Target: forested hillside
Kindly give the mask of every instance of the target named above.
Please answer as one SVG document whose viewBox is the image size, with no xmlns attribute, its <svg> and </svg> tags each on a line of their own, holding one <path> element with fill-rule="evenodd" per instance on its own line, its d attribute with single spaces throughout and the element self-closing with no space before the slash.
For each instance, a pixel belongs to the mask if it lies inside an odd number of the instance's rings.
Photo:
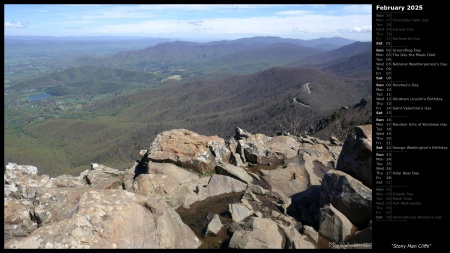
<svg viewBox="0 0 450 253">
<path fill-rule="evenodd" d="M 371 112 L 364 108 L 347 117 L 337 113 L 344 107 L 352 107 L 364 98 L 371 97 L 371 54 L 369 44 L 336 38 L 320 39 L 311 41 L 287 40 L 275 37 L 257 37 L 230 41 L 221 41 L 205 43 L 183 42 L 165 42 L 138 50 L 126 51 L 98 57 L 94 60 L 88 55 L 72 57 L 61 57 L 58 61 L 67 65 L 65 69 L 47 73 L 27 75 L 23 74 L 5 82 L 5 162 L 11 161 L 23 164 L 34 164 L 44 173 L 55 175 L 64 173 L 77 174 L 93 161 L 121 169 L 129 167 L 138 157 L 136 150 L 146 149 L 149 142 L 160 132 L 171 129 L 184 128 L 206 135 L 232 136 L 234 127 L 238 126 L 252 133 L 263 133 L 271 136 L 281 131 L 288 131 L 292 134 L 320 134 L 320 130 L 329 125 L 322 134 L 326 139 L 338 125 L 341 130 L 356 124 L 364 124 L 371 120 Z M 50 94 L 44 99 L 30 100 L 31 95 L 39 95 Z"/>
</svg>

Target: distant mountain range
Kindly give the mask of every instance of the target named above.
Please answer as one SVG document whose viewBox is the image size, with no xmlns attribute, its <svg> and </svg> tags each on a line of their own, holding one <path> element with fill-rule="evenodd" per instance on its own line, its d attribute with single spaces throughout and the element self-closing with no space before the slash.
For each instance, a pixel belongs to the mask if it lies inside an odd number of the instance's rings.
<svg viewBox="0 0 450 253">
<path fill-rule="evenodd" d="M 330 66 L 338 62 L 349 58 L 359 54 L 364 53 L 371 52 L 372 48 L 372 42 L 354 42 L 354 43 L 346 45 L 334 50 L 318 54 L 312 56 L 306 57 L 288 65 L 291 66 L 303 66 L 307 65 L 312 66 L 318 66 L 323 67 Z"/>
<path fill-rule="evenodd" d="M 148 86 L 157 85 L 164 79 L 175 74 L 179 75 L 183 79 L 191 80 L 204 78 L 209 79 L 215 79 L 240 74 L 252 73 L 276 66 L 309 66 L 327 70 L 337 74 L 347 74 L 371 67 L 370 55 L 371 49 L 371 42 L 355 42 L 330 51 L 305 45 L 321 46 L 325 44 L 336 45 L 353 42 L 347 39 L 339 38 L 306 40 L 285 39 L 277 37 L 256 37 L 227 41 L 223 41 L 204 43 L 189 42 L 183 41 L 165 42 L 139 50 L 121 52 L 109 57 L 102 58 L 85 56 L 76 58 L 72 63 L 82 67 L 73 67 L 59 73 L 55 73 L 23 82 L 16 87 L 41 88 L 59 85 L 70 86 L 74 87 L 81 82 L 94 82 L 107 81 L 127 83 L 144 83 Z M 73 89 L 62 89 L 58 86 L 58 94 L 73 92 Z M 87 84 L 79 85 L 79 88 L 85 89 Z M 360 57 L 355 57 L 361 53 L 367 54 Z M 52 92 L 57 94 L 54 87 Z"/>
<path fill-rule="evenodd" d="M 245 38 L 233 40 L 229 40 L 217 41 L 206 43 L 209 44 L 215 44 L 213 45 L 222 44 L 231 44 L 240 43 L 252 46 L 262 46 L 277 43 L 289 43 L 302 46 L 311 47 L 316 47 L 321 48 L 329 46 L 334 49 L 352 43 L 356 41 L 338 37 L 326 38 L 321 38 L 309 40 L 295 39 L 282 38 L 273 36 L 256 36 L 258 37 Z"/>
<path fill-rule="evenodd" d="M 60 117 L 34 122 L 26 126 L 22 132 L 31 137 L 50 155 L 54 150 L 61 155 L 60 160 L 52 162 L 58 168 L 64 168 L 74 173 L 79 173 L 84 165 L 94 161 L 108 165 L 125 166 L 136 157 L 136 150 L 145 149 L 149 141 L 162 131 L 170 129 L 185 128 L 204 135 L 218 134 L 224 138 L 233 134 L 234 127 L 238 126 L 248 131 L 271 135 L 280 130 L 279 123 L 297 120 L 302 124 L 310 120 L 327 117 L 344 106 L 351 106 L 372 95 L 371 64 L 371 42 L 356 42 L 340 38 L 320 39 L 308 41 L 285 39 L 274 37 L 256 37 L 237 40 L 202 43 L 179 41 L 161 43 L 139 50 L 125 51 L 106 57 L 92 58 L 85 56 L 66 62 L 74 65 L 68 69 L 11 85 L 19 89 L 43 89 L 65 99 L 75 95 L 79 97 L 106 94 L 108 98 L 89 100 L 80 108 Z M 41 161 L 44 165 L 51 158 L 35 155 L 36 144 L 21 145 L 23 157 L 27 154 L 35 158 L 31 163 L 38 166 Z M 16 157 L 15 147 L 5 146 L 5 158 Z M 26 143 L 30 139 L 17 135 Z M 296 114 L 299 118 L 293 119 Z"/>
<path fill-rule="evenodd" d="M 301 66 L 318 68 L 337 75 L 348 75 L 358 77 L 371 78 L 372 60 L 372 42 L 355 42 L 351 44 L 343 46 L 334 50 L 312 55 L 285 65 L 287 67 L 296 67 Z"/>
<path fill-rule="evenodd" d="M 342 38 L 323 38 L 311 40 L 288 39 L 277 37 L 253 37 L 227 41 L 217 41 L 205 43 L 200 43 L 180 41 L 160 43 L 154 46 L 141 50 L 122 52 L 109 58 L 105 61 L 113 64 L 118 60 L 124 65 L 130 62 L 149 62 L 162 61 L 167 64 L 169 63 L 178 64 L 188 61 L 207 61 L 212 58 L 221 57 L 235 53 L 244 52 L 248 50 L 255 50 L 259 49 L 258 54 L 274 54 L 271 49 L 278 49 L 282 44 L 292 49 L 293 45 L 299 46 L 297 50 L 301 48 L 304 51 L 309 51 L 313 54 L 321 53 L 327 51 L 321 48 L 325 45 L 336 48 L 353 43 L 354 41 Z"/>
<path fill-rule="evenodd" d="M 19 83 L 12 88 L 17 89 L 30 89 L 46 91 L 54 95 L 65 96 L 63 95 L 102 94 L 126 90 L 138 86 L 149 86 L 158 84 L 160 79 L 156 74 L 141 72 L 95 66 L 91 66 L 87 66 L 71 68 L 60 72 L 53 73 Z"/>
</svg>

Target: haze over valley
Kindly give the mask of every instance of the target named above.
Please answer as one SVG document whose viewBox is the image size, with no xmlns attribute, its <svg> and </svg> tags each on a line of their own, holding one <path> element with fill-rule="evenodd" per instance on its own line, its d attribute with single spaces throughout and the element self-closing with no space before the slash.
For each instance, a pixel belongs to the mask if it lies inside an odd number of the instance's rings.
<svg viewBox="0 0 450 253">
<path fill-rule="evenodd" d="M 327 139 L 334 132 L 341 139 L 345 138 L 346 131 L 356 124 L 369 122 L 371 117 L 370 100 L 365 108 L 352 108 L 371 94 L 371 5 L 363 5 L 110 5 L 21 5 L 9 4 L 5 6 L 4 67 L 5 161 L 37 166 L 41 172 L 56 175 L 64 173 L 77 174 L 92 162 L 97 162 L 120 169 L 128 168 L 131 162 L 136 160 L 136 150 L 145 149 L 159 132 L 175 128 L 186 128 L 201 134 L 216 135 L 225 138 L 234 134 L 234 127 L 238 126 L 252 132 L 273 135 L 279 132 L 316 135 Z M 343 130 L 338 133 L 331 128 Z M 339 119 L 339 123 L 329 123 Z"/>
<path fill-rule="evenodd" d="M 146 149 L 149 142 L 160 132 L 171 129 L 184 128 L 206 135 L 217 135 L 223 138 L 233 135 L 234 127 L 238 126 L 252 132 L 273 135 L 283 130 L 314 134 L 321 128 L 312 124 L 339 112 L 342 107 L 355 105 L 362 99 L 371 97 L 371 42 L 361 42 L 340 38 L 323 38 L 311 40 L 301 40 L 259 36 L 227 41 L 213 41 L 204 43 L 161 39 L 135 39 L 95 40 L 89 39 L 70 40 L 39 38 L 34 44 L 24 38 L 5 37 L 5 162 L 10 161 L 38 166 L 43 172 L 55 175 L 63 173 L 78 173 L 93 161 L 124 169 L 137 159 L 136 150 Z M 372 116 L 367 111 L 346 121 L 353 125 L 367 122 Z M 304 118 L 295 129 L 289 129 L 289 122 L 295 118 Z M 79 48 L 83 53 L 61 53 L 66 48 L 69 52 L 75 44 L 80 44 Z M 42 49 L 46 43 L 56 45 L 54 50 L 42 54 Z M 102 47 L 107 54 L 93 56 Z M 122 51 L 124 44 L 129 44 L 129 50 Z M 47 97 L 39 99 L 45 93 Z"/>
</svg>

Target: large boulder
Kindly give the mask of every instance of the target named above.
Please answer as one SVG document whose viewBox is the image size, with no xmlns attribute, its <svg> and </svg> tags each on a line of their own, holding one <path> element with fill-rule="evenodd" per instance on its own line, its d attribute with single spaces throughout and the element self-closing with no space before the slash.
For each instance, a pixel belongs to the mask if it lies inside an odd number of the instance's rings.
<svg viewBox="0 0 450 253">
<path fill-rule="evenodd" d="M 278 225 L 285 238 L 285 244 L 284 248 L 287 249 L 314 249 L 316 248 L 314 244 L 306 235 L 302 235 L 295 226 L 291 225 L 287 226 L 280 222 Z"/>
<path fill-rule="evenodd" d="M 372 190 L 353 177 L 341 171 L 335 170 L 330 170 L 324 177 L 322 181 L 320 197 L 320 207 L 330 203 L 350 220 L 352 224 L 361 229 L 367 226 L 372 218 Z"/>
<path fill-rule="evenodd" d="M 342 151 L 339 156 L 336 168 L 337 170 L 341 170 L 362 182 L 365 185 L 370 188 L 372 188 L 372 125 L 364 125 L 355 127 L 355 134 L 353 135 L 349 134 L 346 139 L 342 148 Z"/>
<path fill-rule="evenodd" d="M 89 184 L 92 189 L 122 189 L 122 185 L 124 176 L 124 172 L 119 170 L 102 165 L 95 163 L 91 163 L 91 170 L 87 172 L 84 176 L 84 180 Z"/>
<path fill-rule="evenodd" d="M 141 196 L 122 190 L 110 189 L 112 190 L 92 190 L 85 193 L 81 198 L 78 212 L 68 219 L 38 228 L 29 236 L 22 239 L 12 239 L 5 244 L 5 248 L 114 248 L 153 248 L 157 249 L 178 248 L 198 248 L 200 244 L 199 240 L 191 230 L 181 220 L 178 214 L 166 204 L 163 198 Z"/>
<path fill-rule="evenodd" d="M 299 164 L 303 166 L 308 174 L 311 185 L 320 185 L 323 177 L 330 169 L 334 169 L 334 164 L 336 163 L 336 159 L 333 156 L 333 152 L 326 148 L 327 146 L 319 144 L 315 144 L 313 145 L 307 145 L 299 151 L 299 155 L 296 157 Z"/>
<path fill-rule="evenodd" d="M 178 183 L 181 184 L 193 182 L 199 178 L 199 176 L 180 167 L 170 163 L 159 163 L 149 162 L 148 167 L 149 165 L 149 173 L 152 174 L 161 174 L 166 175 L 170 177 Z"/>
<path fill-rule="evenodd" d="M 44 225 L 62 220 L 71 216 L 75 210 L 82 193 L 91 188 L 79 177 L 74 177 L 70 175 L 62 175 L 55 178 L 51 178 L 47 175 L 38 175 L 37 167 L 20 165 L 9 163 L 6 167 L 4 178 L 5 183 L 4 202 L 4 235 L 5 241 L 18 237 L 27 236 L 37 228 Z"/>
<path fill-rule="evenodd" d="M 239 192 L 243 192 L 247 189 L 247 185 L 241 181 L 224 175 L 214 174 L 210 179 L 206 187 L 198 187 L 196 195 L 189 195 L 183 205 L 184 208 L 188 209 L 192 203 L 203 200 L 209 197 L 215 196 L 227 193 Z"/>
<path fill-rule="evenodd" d="M 135 178 L 133 186 L 134 193 L 140 194 L 146 196 L 156 195 L 164 197 L 168 199 L 174 194 L 175 190 L 180 184 L 170 177 L 166 175 L 160 174 L 141 174 Z"/>
<path fill-rule="evenodd" d="M 18 165 L 14 163 L 9 163 L 5 166 L 4 179 L 4 197 L 22 198 L 29 199 L 34 199 L 37 188 L 42 187 L 49 184 L 50 178 L 48 175 L 37 175 L 37 168 L 33 166 L 23 165 Z"/>
<path fill-rule="evenodd" d="M 372 226 L 370 226 L 360 231 L 357 231 L 347 242 L 350 244 L 363 244 L 372 243 Z"/>
<path fill-rule="evenodd" d="M 321 219 L 319 231 L 320 236 L 323 236 L 327 241 L 334 242 L 343 242 L 348 240 L 355 232 L 357 228 L 353 226 L 353 224 L 340 212 L 330 204 L 324 206 L 321 210 Z"/>
<path fill-rule="evenodd" d="M 244 168 L 236 166 L 229 164 L 219 163 L 215 168 L 215 172 L 218 174 L 226 175 L 239 180 L 247 184 L 253 183 L 253 179 L 247 172 Z"/>
<path fill-rule="evenodd" d="M 167 186 L 162 185 L 162 188 L 158 189 L 158 183 L 153 183 L 149 184 L 149 182 L 144 183 L 145 185 L 150 186 L 150 191 L 145 190 L 145 187 L 139 187 L 143 190 L 144 194 L 149 195 L 159 195 L 155 192 L 161 192 L 166 201 L 172 208 L 176 209 L 184 205 L 185 202 L 191 200 L 196 199 L 200 188 L 206 187 L 211 177 L 207 177 L 207 176 L 199 178 L 191 182 L 180 184 L 174 182 L 169 176 L 162 174 L 148 174 L 158 178 L 164 176 L 167 182 L 172 182 L 175 188 L 172 189 Z M 133 181 L 132 185 L 133 185 L 129 191 L 134 193 L 137 186 L 135 181 L 140 175 Z M 147 176 L 142 177 L 147 179 Z M 140 191 L 136 193 L 141 194 Z"/>
<path fill-rule="evenodd" d="M 316 185 L 311 185 L 306 191 L 300 192 L 296 194 L 291 197 L 291 204 L 287 208 L 286 213 L 289 215 L 302 222 L 302 224 L 311 226 L 316 228 L 319 224 L 320 218 L 320 206 L 319 202 L 321 187 Z"/>
<path fill-rule="evenodd" d="M 199 172 L 204 173 L 212 171 L 219 162 L 229 163 L 230 152 L 225 146 L 225 141 L 221 138 L 217 136 L 208 136 L 200 135 L 194 132 L 184 129 L 173 129 L 175 130 L 166 131 L 159 134 L 157 136 L 150 146 L 148 157 L 150 161 L 159 162 L 166 162 L 173 163 L 184 168 L 192 169 Z"/>
<path fill-rule="evenodd" d="M 30 212 L 33 208 L 32 200 L 24 199 L 19 200 L 11 198 L 4 198 L 4 236 L 5 242 L 12 238 L 17 237 L 22 237 L 27 236 L 33 231 L 37 228 L 37 223 L 30 218 Z"/>
<path fill-rule="evenodd" d="M 245 145 L 243 140 L 240 140 L 239 143 L 244 145 L 242 145 L 245 157 L 245 161 L 255 164 L 266 165 L 273 163 L 283 163 L 285 159 L 291 158 L 297 155 L 300 143 L 291 137 L 289 136 L 280 136 L 270 137 L 263 134 L 254 134 L 245 139 Z M 241 152 L 238 148 L 242 155 L 242 149 Z"/>
<path fill-rule="evenodd" d="M 246 223 L 247 224 L 242 228 L 234 232 L 230 240 L 229 244 L 229 248 L 236 249 L 282 249 L 284 245 L 283 244 L 283 237 L 280 233 L 277 224 L 273 220 L 264 218 L 256 217 L 251 217 Z"/>
<path fill-rule="evenodd" d="M 78 207 L 79 201 L 83 193 L 87 191 L 89 187 L 86 186 L 82 187 L 62 187 L 52 188 L 42 187 L 37 189 L 33 207 L 30 213 L 34 216 L 34 220 L 40 225 L 42 225 L 66 219 L 71 217 Z"/>
<path fill-rule="evenodd" d="M 306 190 L 310 186 L 309 176 L 304 166 L 302 166 L 296 162 L 291 162 L 286 165 L 282 166 L 272 170 L 268 170 L 262 177 L 271 187 L 271 191 L 280 194 L 285 199 L 286 199 L 299 192 Z"/>
</svg>

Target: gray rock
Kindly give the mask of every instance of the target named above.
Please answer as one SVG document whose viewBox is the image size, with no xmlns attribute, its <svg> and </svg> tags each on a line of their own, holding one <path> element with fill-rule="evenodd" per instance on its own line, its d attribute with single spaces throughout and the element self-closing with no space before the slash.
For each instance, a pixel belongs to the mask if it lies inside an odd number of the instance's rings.
<svg viewBox="0 0 450 253">
<path fill-rule="evenodd" d="M 248 184 L 248 189 L 252 192 L 256 194 L 262 195 L 266 194 L 267 190 L 258 185 L 250 184 L 249 186 Z"/>
<path fill-rule="evenodd" d="M 124 174 L 123 171 L 119 171 L 116 169 L 94 163 L 91 167 L 92 168 L 85 176 L 84 180 L 89 184 L 92 189 L 100 190 L 101 189 L 122 189 L 123 178 Z"/>
<path fill-rule="evenodd" d="M 372 190 L 370 189 L 359 181 L 347 174 L 341 171 L 335 170 L 331 170 L 324 176 L 321 187 L 320 200 L 320 205 L 323 206 L 330 203 L 343 214 L 357 227 L 366 227 L 372 216 Z"/>
<path fill-rule="evenodd" d="M 314 244 L 310 240 L 307 236 L 300 234 L 298 230 L 293 226 L 292 225 L 288 226 L 286 226 L 282 224 L 278 224 L 285 238 L 285 244 L 284 248 L 287 249 L 314 249 L 316 248 Z"/>
<path fill-rule="evenodd" d="M 4 198 L 4 231 L 5 243 L 10 239 L 16 237 L 20 237 L 27 236 L 37 228 L 37 223 L 30 219 L 30 211 L 33 207 L 33 204 L 31 200 L 23 199 Z"/>
<path fill-rule="evenodd" d="M 270 219 L 261 218 L 257 217 L 251 217 L 247 223 L 248 224 L 243 226 L 248 228 L 248 230 L 244 229 L 239 229 L 233 233 L 229 244 L 229 248 L 236 249 L 282 249 L 284 245 L 283 244 L 283 238 L 279 231 L 276 223 Z"/>
<path fill-rule="evenodd" d="M 209 147 L 210 151 L 213 155 L 215 158 L 215 160 L 216 164 L 224 162 L 229 162 L 231 153 L 229 149 L 226 146 L 223 140 L 219 140 L 221 141 L 210 141 L 207 143 L 207 147 Z"/>
<path fill-rule="evenodd" d="M 235 137 L 237 140 L 245 138 L 247 138 L 252 134 L 247 131 L 238 127 L 235 127 Z"/>
<path fill-rule="evenodd" d="M 319 233 L 313 227 L 306 225 L 302 225 L 301 231 L 306 237 L 307 235 L 308 240 L 314 244 L 315 245 L 319 244 L 318 243 L 318 239 Z"/>
<path fill-rule="evenodd" d="M 78 212 L 70 218 L 41 227 L 35 230 L 32 235 L 21 239 L 13 239 L 5 243 L 5 248 L 107 248 L 113 249 L 118 248 L 196 248 L 201 244 L 193 232 L 181 220 L 178 214 L 166 204 L 163 198 L 153 197 L 145 197 L 121 190 L 113 189 L 109 190 L 92 190 L 85 193 L 81 198 Z"/>
<path fill-rule="evenodd" d="M 138 194 L 145 196 L 157 195 L 162 196 L 169 200 L 173 193 L 174 194 L 175 190 L 180 184 L 173 179 L 173 178 L 166 175 L 160 174 L 141 174 L 134 180 L 133 191 Z"/>
<path fill-rule="evenodd" d="M 248 184 L 252 183 L 253 179 L 247 172 L 245 169 L 229 164 L 219 163 L 215 168 L 215 172 L 218 174 L 229 176 L 236 179 Z"/>
<path fill-rule="evenodd" d="M 189 183 L 194 181 L 198 179 L 200 177 L 199 176 L 180 167 L 170 163 L 159 163 L 149 162 L 148 167 L 149 165 L 149 173 L 152 174 L 159 174 L 166 175 L 170 177 L 175 181 L 180 184 Z"/>
<path fill-rule="evenodd" d="M 215 196 L 226 193 L 239 192 L 244 192 L 247 188 L 247 184 L 243 183 L 243 182 L 227 176 L 217 174 L 213 174 L 211 178 L 206 187 L 198 187 L 198 194 L 194 195 L 189 195 L 183 205 L 183 207 L 188 209 L 192 203 L 203 200 L 209 197 Z"/>
<path fill-rule="evenodd" d="M 357 231 L 347 242 L 350 244 L 357 244 L 372 243 L 372 226 L 370 226 L 360 231 Z"/>
<path fill-rule="evenodd" d="M 355 129 L 355 135 L 348 135 L 345 141 L 338 159 L 336 169 L 343 171 L 355 178 L 359 180 L 365 185 L 370 188 L 372 188 L 372 125 L 364 125 L 362 126 L 357 126 Z"/>
<path fill-rule="evenodd" d="M 211 233 L 215 235 L 217 235 L 221 229 L 222 229 L 223 225 L 221 222 L 219 215 L 215 214 L 214 217 L 208 225 L 207 227 L 206 234 Z"/>
<path fill-rule="evenodd" d="M 267 165 L 273 163 L 283 163 L 284 160 L 293 157 L 297 155 L 298 149 L 301 144 L 290 136 L 281 136 L 269 137 L 265 135 L 261 134 L 254 134 L 246 139 L 246 146 L 244 146 L 244 152 L 246 161 L 251 163 L 263 165 Z"/>
<path fill-rule="evenodd" d="M 223 139 L 217 136 L 204 136 L 185 129 L 173 129 L 175 130 L 166 131 L 159 134 L 157 136 L 150 146 L 148 157 L 150 161 L 159 162 L 167 162 L 175 164 L 184 168 L 192 169 L 199 172 L 204 173 L 212 171 L 217 163 L 217 161 L 221 161 L 227 163 L 229 162 L 229 153 L 223 152 L 222 151 L 226 150 L 225 143 Z M 215 152 L 217 156 L 212 153 L 211 149 Z"/>
<path fill-rule="evenodd" d="M 310 184 L 309 180 L 309 176 L 307 172 L 304 167 L 297 163 L 292 162 L 288 164 L 269 171 L 262 177 L 271 187 L 271 191 L 280 194 L 284 200 L 299 192 L 306 190 Z"/>
<path fill-rule="evenodd" d="M 329 241 L 334 242 L 343 242 L 349 239 L 353 235 L 357 228 L 353 226 L 353 224 L 340 212 L 330 204 L 324 206 L 321 210 L 321 220 L 320 225 L 319 234 L 324 237 Z"/>
<path fill-rule="evenodd" d="M 233 203 L 235 204 L 229 204 L 229 212 L 231 213 L 232 219 L 234 222 L 238 222 L 242 221 L 253 214 L 253 211 L 246 206 L 242 204 L 238 203 Z"/>
</svg>

